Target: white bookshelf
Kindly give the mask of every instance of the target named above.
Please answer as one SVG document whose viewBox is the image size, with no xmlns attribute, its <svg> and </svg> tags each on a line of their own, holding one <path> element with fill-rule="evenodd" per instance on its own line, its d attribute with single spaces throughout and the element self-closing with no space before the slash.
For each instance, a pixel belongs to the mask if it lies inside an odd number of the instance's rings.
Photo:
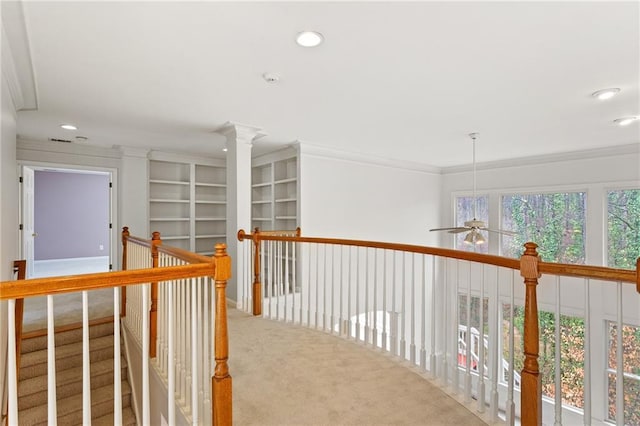
<svg viewBox="0 0 640 426">
<path fill-rule="evenodd" d="M 150 229 L 161 233 L 162 240 L 173 246 L 207 255 L 213 254 L 215 243 L 226 242 L 226 169 L 224 162 L 207 164 L 201 164 L 190 160 L 174 161 L 163 158 L 162 160 L 152 159 L 149 164 L 149 211 Z"/>
<path fill-rule="evenodd" d="M 292 230 L 299 226 L 298 221 L 298 194 L 299 190 L 298 179 L 298 156 L 295 150 L 290 149 L 255 159 L 252 169 L 252 228 L 258 227 L 262 230 Z"/>
</svg>

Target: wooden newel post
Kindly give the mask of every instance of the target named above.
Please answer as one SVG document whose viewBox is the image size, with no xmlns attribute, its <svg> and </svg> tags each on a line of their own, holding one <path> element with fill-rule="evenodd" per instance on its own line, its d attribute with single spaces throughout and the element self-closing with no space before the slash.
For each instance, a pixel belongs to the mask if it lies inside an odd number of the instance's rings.
<svg viewBox="0 0 640 426">
<path fill-rule="evenodd" d="M 232 379 L 229 373 L 228 362 L 228 339 L 226 293 L 227 280 L 231 277 L 231 259 L 227 254 L 225 244 L 216 244 L 214 257 L 215 269 L 215 297 L 216 309 L 215 313 L 214 350 L 216 364 L 212 381 L 212 417 L 214 425 L 223 426 L 232 425 Z"/>
<path fill-rule="evenodd" d="M 258 238 L 259 232 L 259 228 L 256 227 L 254 230 L 253 237 L 252 237 L 254 245 L 254 276 L 252 297 L 253 301 L 253 316 L 260 316 L 262 313 L 262 288 L 260 280 L 260 242 Z"/>
<path fill-rule="evenodd" d="M 123 247 L 122 256 L 122 269 L 123 271 L 127 270 L 127 255 L 128 257 L 127 250 L 128 238 L 130 235 L 129 228 L 125 226 L 122 231 L 122 243 Z M 127 286 L 121 286 L 121 309 L 120 313 L 121 317 L 126 316 L 126 294 Z"/>
<path fill-rule="evenodd" d="M 150 287 L 151 289 L 151 305 L 149 315 L 149 324 L 150 328 L 149 343 L 149 358 L 156 358 L 157 323 L 158 293 L 158 282 L 152 282 Z M 159 264 L 158 246 L 162 243 L 160 233 L 156 231 L 152 233 L 152 243 L 151 247 L 152 265 L 153 268 L 157 268 Z"/>
<path fill-rule="evenodd" d="M 537 245 L 531 241 L 524 245 L 525 251 L 521 257 L 520 272 L 526 286 L 525 293 L 524 320 L 524 351 L 525 355 L 524 366 L 521 373 L 521 425 L 526 426 L 537 426 L 542 424 L 542 402 L 541 381 L 538 362 L 539 350 L 539 329 L 537 299 L 537 290 L 538 280 L 541 276 L 538 269 L 539 257 L 536 249 Z"/>
</svg>

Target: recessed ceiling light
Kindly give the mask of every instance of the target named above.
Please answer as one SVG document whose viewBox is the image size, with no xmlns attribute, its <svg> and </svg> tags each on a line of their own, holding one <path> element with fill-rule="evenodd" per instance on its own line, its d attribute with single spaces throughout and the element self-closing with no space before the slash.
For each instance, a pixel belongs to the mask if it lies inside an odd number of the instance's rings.
<svg viewBox="0 0 640 426">
<path fill-rule="evenodd" d="M 264 72 L 262 76 L 265 81 L 269 83 L 277 83 L 280 79 L 280 75 L 276 73 L 270 72 Z"/>
<path fill-rule="evenodd" d="M 620 88 L 607 88 L 609 89 L 604 89 L 596 91 L 597 92 L 592 93 L 592 97 L 596 98 L 600 100 L 606 100 L 611 98 L 620 92 Z"/>
<path fill-rule="evenodd" d="M 299 33 L 296 37 L 296 41 L 300 46 L 307 47 L 315 47 L 321 44 L 324 39 L 321 33 L 313 31 L 304 31 Z"/>
<path fill-rule="evenodd" d="M 616 119 L 612 122 L 620 126 L 626 126 L 639 119 L 640 119 L 640 117 L 636 116 L 627 116 L 629 117 L 624 117 Z"/>
<path fill-rule="evenodd" d="M 222 149 L 223 152 L 227 152 L 228 150 L 226 147 Z"/>
<path fill-rule="evenodd" d="M 77 130 L 77 127 L 75 125 L 69 124 L 61 124 L 60 127 L 66 130 Z"/>
</svg>

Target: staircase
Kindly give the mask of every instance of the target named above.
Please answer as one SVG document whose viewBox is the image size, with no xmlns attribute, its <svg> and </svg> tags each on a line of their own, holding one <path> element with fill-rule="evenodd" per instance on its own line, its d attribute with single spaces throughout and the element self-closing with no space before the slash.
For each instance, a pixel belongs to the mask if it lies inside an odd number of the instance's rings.
<svg viewBox="0 0 640 426">
<path fill-rule="evenodd" d="M 57 425 L 82 425 L 82 327 L 68 327 L 63 331 L 56 331 L 55 335 L 57 412 Z M 47 334 L 36 337 L 27 337 L 22 340 L 20 368 L 18 388 L 19 425 L 47 425 Z M 113 365 L 114 367 L 113 320 L 90 326 L 89 334 L 91 386 L 91 406 L 92 425 L 113 425 L 114 393 Z M 126 359 L 121 353 L 122 425 L 136 425 L 136 418 L 131 406 L 131 388 L 128 380 Z"/>
</svg>

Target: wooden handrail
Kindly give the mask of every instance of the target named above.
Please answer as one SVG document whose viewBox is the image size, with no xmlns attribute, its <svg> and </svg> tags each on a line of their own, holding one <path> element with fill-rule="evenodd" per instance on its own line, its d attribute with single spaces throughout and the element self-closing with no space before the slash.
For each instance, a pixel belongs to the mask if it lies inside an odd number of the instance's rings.
<svg viewBox="0 0 640 426">
<path fill-rule="evenodd" d="M 215 270 L 214 263 L 195 264 L 148 269 L 97 273 L 49 278 L 31 279 L 19 282 L 15 281 L 6 281 L 0 282 L 0 300 L 4 300 L 36 296 L 61 294 L 86 290 L 94 290 L 129 285 L 148 283 L 155 281 L 159 282 L 185 278 L 208 276 L 214 276 Z"/>
<path fill-rule="evenodd" d="M 279 236 L 266 234 L 261 231 L 253 234 L 248 234 L 241 229 L 238 233 L 238 240 L 251 239 L 270 241 L 287 241 L 292 242 L 345 245 L 384 249 L 431 255 L 488 264 L 518 270 L 520 269 L 520 260 L 506 257 L 441 248 L 404 244 L 381 242 L 358 240 L 309 237 L 299 237 Z M 590 278 L 606 281 L 611 281 L 636 284 L 640 293 L 640 279 L 637 271 L 587 265 L 567 264 L 548 262 L 539 262 L 539 272 L 556 275 Z"/>
<path fill-rule="evenodd" d="M 192 264 L 203 263 L 212 263 L 212 257 L 205 256 L 182 249 L 175 247 L 159 245 L 158 248 L 158 252 L 166 254 Z"/>
</svg>

